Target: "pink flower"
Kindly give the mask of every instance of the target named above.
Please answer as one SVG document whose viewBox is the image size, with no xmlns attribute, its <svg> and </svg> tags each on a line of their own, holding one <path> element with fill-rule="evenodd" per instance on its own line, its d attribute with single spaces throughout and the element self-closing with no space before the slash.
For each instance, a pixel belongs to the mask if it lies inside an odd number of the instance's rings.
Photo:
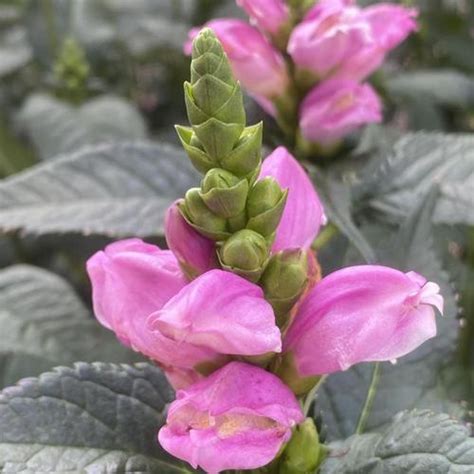
<svg viewBox="0 0 474 474">
<path fill-rule="evenodd" d="M 330 145 L 363 125 L 370 123 L 377 123 L 382 120 L 381 103 L 379 98 L 371 86 L 364 84 L 359 84 L 355 81 L 334 79 L 325 81 L 311 90 L 302 103 L 300 110 L 300 127 L 303 137 L 310 141 Z"/>
<path fill-rule="evenodd" d="M 252 23 L 262 30 L 270 33 L 271 34 L 277 34 L 281 28 L 289 19 L 289 9 L 283 0 L 237 0 L 237 4 L 246 11 L 246 12 L 250 17 Z"/>
<path fill-rule="evenodd" d="M 359 8 L 353 0 L 322 0 L 311 9 L 303 20 L 293 31 L 288 44 L 288 51 L 294 61 L 300 68 L 311 71 L 320 79 L 329 77 L 362 80 L 380 66 L 387 52 L 400 44 L 416 27 L 416 10 L 389 4 L 381 4 L 363 9 Z"/>
<path fill-rule="evenodd" d="M 174 386 L 183 386 L 199 377 L 198 373 L 204 366 L 211 370 L 226 363 L 231 355 L 250 356 L 281 351 L 281 339 L 271 306 L 265 300 L 261 288 L 234 274 L 220 270 L 208 271 L 188 284 L 173 253 L 135 239 L 113 243 L 91 257 L 87 263 L 87 268 L 92 284 L 94 310 L 99 321 L 106 327 L 114 331 L 120 340 L 159 363 L 164 369 Z"/>
<path fill-rule="evenodd" d="M 165 219 L 165 233 L 168 246 L 178 260 L 181 267 L 189 278 L 193 278 L 211 269 L 216 267 L 216 255 L 214 242 L 206 238 L 193 229 L 184 219 L 178 209 L 176 201 L 167 211 Z"/>
<path fill-rule="evenodd" d="M 248 92 L 252 95 L 272 99 L 276 98 L 284 93 L 289 83 L 289 78 L 283 57 L 258 30 L 240 19 L 217 19 L 209 22 L 205 25 L 213 30 L 222 44 L 231 64 L 234 74 Z M 189 39 L 184 48 L 187 54 L 191 54 L 192 41 L 199 32 L 201 28 L 193 28 L 188 35 Z"/>
<path fill-rule="evenodd" d="M 305 171 L 285 147 L 278 147 L 264 160 L 259 178 L 270 176 L 276 179 L 281 187 L 289 190 L 288 196 L 283 214 L 277 230 L 272 250 L 274 252 L 292 248 L 298 248 L 309 249 L 319 231 L 321 225 L 325 224 L 326 220 L 323 207 L 318 195 Z"/>
<path fill-rule="evenodd" d="M 292 392 L 274 375 L 254 366 L 239 362 L 231 362 L 205 379 L 177 393 L 177 399 L 171 404 L 168 414 L 167 423 L 159 432 L 158 439 L 163 448 L 173 455 L 188 462 L 195 468 L 199 467 L 212 474 L 226 470 L 255 469 L 265 465 L 274 459 L 283 445 L 291 436 L 292 427 L 301 422 L 304 418 L 300 406 Z"/>
<path fill-rule="evenodd" d="M 359 362 L 393 360 L 409 353 L 426 341 L 436 335 L 436 325 L 434 307 L 443 312 L 443 299 L 439 292 L 438 285 L 413 272 L 406 273 L 387 267 L 366 265 L 345 268 L 335 272 L 322 279 L 309 293 L 299 308 L 298 312 L 284 340 L 284 352 L 293 355 L 298 374 L 304 377 L 325 374 L 345 370 Z"/>
</svg>

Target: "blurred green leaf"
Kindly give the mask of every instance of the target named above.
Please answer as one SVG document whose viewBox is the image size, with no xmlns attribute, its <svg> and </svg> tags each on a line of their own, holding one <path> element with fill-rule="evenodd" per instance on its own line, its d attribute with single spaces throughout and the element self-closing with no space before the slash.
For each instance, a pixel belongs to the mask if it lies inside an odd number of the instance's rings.
<svg viewBox="0 0 474 474">
<path fill-rule="evenodd" d="M 112 96 L 102 96 L 91 100 L 76 108 L 53 97 L 43 94 L 34 94 L 27 99 L 19 114 L 18 123 L 25 130 L 37 149 L 41 158 L 46 159 L 54 158 L 59 154 L 76 150 L 85 145 L 103 142 L 132 140 L 145 138 L 146 132 L 146 126 L 142 117 L 133 105 L 124 99 Z"/>
</svg>

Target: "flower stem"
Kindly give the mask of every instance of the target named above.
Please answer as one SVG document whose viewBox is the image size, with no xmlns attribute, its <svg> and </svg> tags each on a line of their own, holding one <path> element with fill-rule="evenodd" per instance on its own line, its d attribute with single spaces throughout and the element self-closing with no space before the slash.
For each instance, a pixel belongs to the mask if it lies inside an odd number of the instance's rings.
<svg viewBox="0 0 474 474">
<path fill-rule="evenodd" d="M 308 414 L 311 404 L 314 399 L 317 392 L 324 382 L 327 377 L 327 375 L 323 375 L 314 386 L 308 393 L 305 399 L 303 407 L 303 412 L 305 416 L 305 418 Z"/>
<path fill-rule="evenodd" d="M 377 390 L 378 383 L 380 379 L 381 370 L 381 366 L 380 362 L 376 362 L 373 369 L 371 381 L 367 394 L 367 396 L 360 416 L 358 422 L 355 433 L 360 435 L 364 431 L 367 421 L 369 415 L 372 407 Z"/>
</svg>

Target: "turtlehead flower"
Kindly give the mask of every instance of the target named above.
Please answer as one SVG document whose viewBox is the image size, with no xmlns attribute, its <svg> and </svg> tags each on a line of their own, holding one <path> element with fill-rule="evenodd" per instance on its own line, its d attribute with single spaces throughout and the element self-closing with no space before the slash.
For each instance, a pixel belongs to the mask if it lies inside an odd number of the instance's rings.
<svg viewBox="0 0 474 474">
<path fill-rule="evenodd" d="M 289 8 L 283 0 L 237 0 L 237 4 L 249 15 L 251 22 L 264 32 L 267 32 L 273 35 L 278 33 L 279 31 L 289 19 Z"/>
<path fill-rule="evenodd" d="M 189 225 L 182 216 L 176 202 L 167 209 L 165 220 L 165 230 L 166 240 L 169 248 L 177 259 L 183 271 L 189 278 L 193 278 L 211 269 L 216 267 L 216 260 L 215 243 L 200 234 Z"/>
<path fill-rule="evenodd" d="M 232 355 L 251 356 L 281 351 L 281 337 L 271 305 L 265 301 L 261 288 L 234 274 L 220 270 L 210 270 L 188 284 L 173 253 L 135 239 L 113 243 L 90 258 L 86 266 L 92 283 L 94 311 L 101 324 L 115 332 L 121 341 L 154 360 L 162 366 L 175 387 L 183 386 L 227 362 Z"/>
<path fill-rule="evenodd" d="M 345 268 L 327 276 L 314 286 L 302 303 L 284 341 L 284 355 L 291 358 L 297 373 L 300 377 L 308 377 L 341 371 L 361 362 L 394 360 L 409 353 L 436 334 L 435 308 L 443 312 L 443 298 L 439 293 L 440 287 L 414 272 L 405 273 L 388 267 L 366 265 Z"/>
<path fill-rule="evenodd" d="M 251 26 L 244 21 L 236 19 L 217 19 L 209 22 L 205 25 L 213 30 L 220 41 L 230 61 L 234 75 L 248 92 L 257 98 L 275 99 L 284 93 L 289 83 L 289 77 L 283 57 L 257 29 Z M 201 28 L 193 28 L 189 34 L 189 39 L 184 48 L 187 54 L 191 53 L 192 40 L 196 37 Z"/>
<path fill-rule="evenodd" d="M 308 12 L 303 21 L 292 32 L 288 46 L 288 51 L 296 65 L 301 69 L 313 72 L 316 79 L 335 78 L 346 78 L 354 80 L 361 80 L 365 78 L 381 65 L 387 52 L 399 45 L 417 27 L 415 19 L 417 15 L 417 10 L 390 4 L 380 4 L 363 9 L 358 7 L 354 0 L 321 0 Z"/>
<path fill-rule="evenodd" d="M 307 140 L 325 145 L 330 145 L 362 126 L 371 123 L 378 123 L 382 121 L 381 101 L 371 86 L 367 84 L 360 84 L 352 80 L 346 80 L 330 79 L 313 88 L 305 98 L 300 109 L 300 128 L 302 136 Z"/>
<path fill-rule="evenodd" d="M 178 391 L 176 399 L 170 406 L 166 424 L 159 432 L 158 439 L 163 448 L 173 455 L 188 462 L 195 468 L 199 467 L 212 474 L 226 470 L 255 469 L 265 465 L 273 460 L 283 445 L 290 439 L 292 428 L 304 418 L 299 404 L 292 392 L 274 375 L 260 368 L 240 362 L 231 362 L 205 379 L 183 390 Z"/>
<path fill-rule="evenodd" d="M 273 252 L 289 249 L 309 249 L 320 229 L 327 221 L 321 201 L 311 181 L 302 166 L 284 147 L 278 147 L 263 162 L 259 179 L 267 177 L 273 177 L 283 189 L 288 189 L 288 195 L 282 217 L 278 226 L 275 239 L 272 248 Z"/>
</svg>

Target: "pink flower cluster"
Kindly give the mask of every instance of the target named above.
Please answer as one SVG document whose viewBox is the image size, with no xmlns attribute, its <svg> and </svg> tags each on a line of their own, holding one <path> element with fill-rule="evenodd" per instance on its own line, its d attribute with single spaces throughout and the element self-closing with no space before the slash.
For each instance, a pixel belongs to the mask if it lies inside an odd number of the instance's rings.
<svg viewBox="0 0 474 474">
<path fill-rule="evenodd" d="M 365 124 L 380 122 L 382 118 L 381 101 L 371 86 L 362 82 L 383 63 L 387 53 L 401 43 L 416 27 L 417 10 L 392 4 L 382 3 L 364 8 L 357 7 L 355 0 L 319 0 L 307 13 L 299 24 L 293 25 L 289 9 L 284 0 L 237 0 L 238 4 L 247 12 L 253 26 L 239 19 L 215 19 L 205 25 L 214 30 L 231 62 L 235 76 L 264 109 L 273 116 L 277 114 L 276 102 L 289 93 L 289 85 L 295 82 L 290 73 L 296 71 L 296 76 L 305 77 L 305 83 L 310 85 L 309 91 L 303 90 L 304 96 L 299 106 L 299 125 L 301 134 L 309 141 L 329 145 Z M 190 53 L 192 40 L 200 29 L 195 27 L 189 34 L 190 41 L 185 45 L 185 52 Z M 289 33 L 289 39 L 280 51 L 276 46 L 279 38 Z M 289 68 L 284 53 L 288 55 L 294 65 Z"/>
<path fill-rule="evenodd" d="M 340 371 L 360 362 L 392 360 L 408 353 L 436 334 L 434 306 L 442 311 L 443 302 L 438 286 L 413 272 L 406 273 L 382 266 L 355 266 L 336 271 L 317 282 L 312 281 L 292 312 L 293 319 L 288 328 L 282 330 L 277 326 L 272 306 L 266 301 L 261 287 L 235 274 L 217 268 L 214 243 L 198 234 L 183 220 L 175 204 L 169 209 L 166 220 L 166 235 L 170 250 L 164 250 L 135 238 L 116 242 L 91 257 L 86 266 L 92 283 L 94 312 L 101 324 L 115 332 L 122 342 L 152 359 L 161 367 L 177 391 L 176 401 L 171 404 L 166 425 L 159 431 L 159 442 L 169 453 L 211 473 L 232 469 L 254 469 L 265 465 L 274 459 L 291 436 L 293 427 L 304 420 L 302 410 L 286 374 L 282 377 L 278 370 L 270 371 L 255 365 L 261 357 L 292 362 L 291 378 L 302 379 Z M 283 148 L 277 148 L 263 163 L 260 178 L 272 175 L 289 193 L 285 210 L 279 226 L 272 251 L 297 248 L 311 251 L 310 246 L 325 220 L 323 207 L 313 186 L 300 164 Z M 199 275 L 191 281 L 185 274 Z"/>
</svg>

